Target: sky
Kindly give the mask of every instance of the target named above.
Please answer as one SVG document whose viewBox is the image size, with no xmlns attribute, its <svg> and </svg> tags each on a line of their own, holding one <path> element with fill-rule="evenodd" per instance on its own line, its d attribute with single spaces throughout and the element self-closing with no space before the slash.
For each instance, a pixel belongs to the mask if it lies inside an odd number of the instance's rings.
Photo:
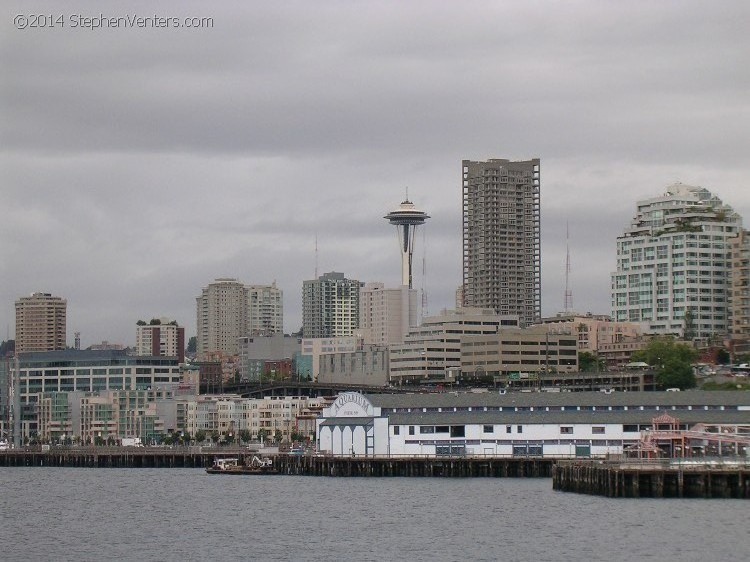
<svg viewBox="0 0 750 562">
<path fill-rule="evenodd" d="M 395 229 L 382 218 L 406 196 L 431 217 L 416 237 L 414 286 L 426 293 L 428 315 L 455 307 L 455 290 L 462 283 L 461 160 L 541 158 L 542 315 L 549 316 L 564 309 L 567 253 L 574 310 L 610 314 L 610 274 L 616 267 L 616 239 L 634 216 L 636 200 L 659 196 L 674 182 L 706 187 L 750 222 L 750 34 L 750 3 L 744 1 L 431 1 L 322 1 L 276 2 L 3 3 L 0 11 L 0 339 L 14 338 L 14 301 L 37 290 L 67 299 L 68 342 L 80 331 L 82 347 L 104 341 L 133 345 L 137 320 L 169 317 L 195 335 L 195 299 L 214 278 L 233 277 L 247 284 L 277 284 L 284 292 L 285 332 L 300 329 L 302 281 L 333 270 L 366 282 L 400 283 L 400 259 Z M 184 28 L 185 18 L 212 18 L 203 28 Z"/>
</svg>

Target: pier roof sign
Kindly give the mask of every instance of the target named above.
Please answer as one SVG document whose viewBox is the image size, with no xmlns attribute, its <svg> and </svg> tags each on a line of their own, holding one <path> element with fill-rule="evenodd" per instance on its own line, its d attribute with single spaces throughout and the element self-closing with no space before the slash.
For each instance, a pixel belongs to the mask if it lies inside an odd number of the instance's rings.
<svg viewBox="0 0 750 562">
<path fill-rule="evenodd" d="M 331 408 L 332 415 L 338 417 L 370 417 L 374 415 L 374 409 L 372 403 L 362 394 L 354 392 L 346 392 L 339 395 L 333 404 Z"/>
</svg>

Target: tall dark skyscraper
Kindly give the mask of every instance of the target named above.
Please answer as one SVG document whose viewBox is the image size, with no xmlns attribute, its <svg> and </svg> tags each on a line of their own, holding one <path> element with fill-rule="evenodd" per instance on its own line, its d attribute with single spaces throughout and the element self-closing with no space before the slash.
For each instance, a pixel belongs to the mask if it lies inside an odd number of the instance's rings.
<svg viewBox="0 0 750 562">
<path fill-rule="evenodd" d="M 462 162 L 463 216 L 463 305 L 469 307 L 492 308 L 499 314 L 519 315 L 523 326 L 533 323 L 541 319 L 540 201 L 540 160 L 536 158 L 526 161 L 511 161 L 503 159 L 492 159 L 482 162 L 466 160 Z"/>
</svg>

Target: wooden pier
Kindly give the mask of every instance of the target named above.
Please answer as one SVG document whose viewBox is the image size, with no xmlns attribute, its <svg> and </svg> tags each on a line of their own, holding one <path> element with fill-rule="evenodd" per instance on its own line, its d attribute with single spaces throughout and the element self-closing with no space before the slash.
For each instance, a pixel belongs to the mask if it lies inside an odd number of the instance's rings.
<svg viewBox="0 0 750 562">
<path fill-rule="evenodd" d="M 303 455 L 279 454 L 272 456 L 274 464 L 281 474 L 307 476 L 382 477 L 550 477 L 555 459 L 528 457 L 496 458 L 488 457 L 340 457 L 324 455 Z M 244 462 L 259 454 L 243 449 L 211 448 L 162 448 L 83 447 L 65 449 L 0 451 L 0 467 L 76 467 L 99 468 L 199 468 L 211 466 L 217 458 L 235 457 Z"/>
<path fill-rule="evenodd" d="M 560 461 L 552 468 L 553 489 L 563 491 L 617 498 L 737 498 L 750 499 L 750 459 L 687 460 L 679 459 L 661 459 L 657 460 L 627 459 L 620 461 Z"/>
</svg>

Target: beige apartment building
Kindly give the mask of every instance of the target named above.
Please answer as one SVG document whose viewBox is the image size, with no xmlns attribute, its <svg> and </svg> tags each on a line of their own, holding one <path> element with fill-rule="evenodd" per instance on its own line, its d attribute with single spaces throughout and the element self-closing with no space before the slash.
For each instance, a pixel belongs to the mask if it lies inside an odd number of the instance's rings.
<svg viewBox="0 0 750 562">
<path fill-rule="evenodd" d="M 39 352 L 61 350 L 66 349 L 66 320 L 67 300 L 46 293 L 36 292 L 27 297 L 22 297 L 15 302 L 16 320 L 16 353 Z"/>
<path fill-rule="evenodd" d="M 184 362 L 185 343 L 184 328 L 179 326 L 176 321 L 166 318 L 162 318 L 157 320 L 153 320 L 148 324 L 140 320 L 136 329 L 136 354 L 140 356 L 162 356 L 177 357 L 180 363 Z"/>
<path fill-rule="evenodd" d="M 366 344 L 385 346 L 403 342 L 410 329 L 418 325 L 417 291 L 405 285 L 395 288 L 386 288 L 384 284 L 379 282 L 365 284 L 360 290 L 359 332 Z"/>
</svg>

